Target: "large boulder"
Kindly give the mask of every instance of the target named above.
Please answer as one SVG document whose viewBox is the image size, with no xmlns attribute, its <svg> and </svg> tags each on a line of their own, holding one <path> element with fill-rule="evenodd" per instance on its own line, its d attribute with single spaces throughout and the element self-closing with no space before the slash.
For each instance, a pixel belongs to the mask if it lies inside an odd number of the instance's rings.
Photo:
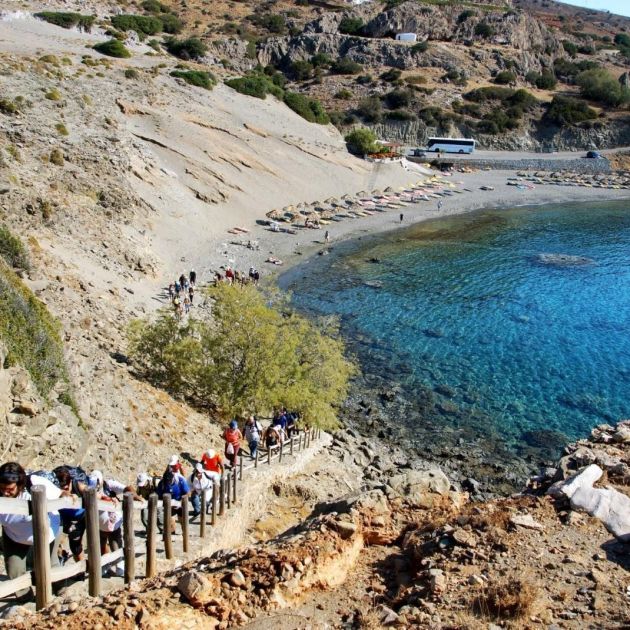
<svg viewBox="0 0 630 630">
<path fill-rule="evenodd" d="M 602 521 L 605 527 L 616 537 L 623 542 L 630 542 L 630 497 L 623 494 L 612 488 L 594 488 L 593 484 L 600 479 L 603 474 L 603 470 L 595 464 L 591 464 L 565 481 L 556 483 L 549 489 L 548 493 L 556 496 L 563 495 L 569 498 L 572 509 L 582 510 Z"/>
<path fill-rule="evenodd" d="M 436 467 L 433 467 L 422 470 L 413 470 L 400 474 L 394 476 L 389 479 L 388 483 L 395 493 L 404 498 L 411 503 L 422 506 L 427 504 L 427 495 L 434 494 L 445 495 L 449 492 L 450 482 L 440 468 Z"/>
</svg>

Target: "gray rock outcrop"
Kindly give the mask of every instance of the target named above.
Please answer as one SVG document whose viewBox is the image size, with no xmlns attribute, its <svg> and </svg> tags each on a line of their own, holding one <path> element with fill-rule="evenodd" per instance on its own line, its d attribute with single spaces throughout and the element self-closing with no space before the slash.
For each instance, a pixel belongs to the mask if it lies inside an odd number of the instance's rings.
<svg viewBox="0 0 630 630">
<path fill-rule="evenodd" d="M 549 489 L 548 493 L 556 496 L 563 495 L 569 499 L 573 509 L 581 510 L 599 519 L 610 532 L 622 542 L 630 542 L 630 497 L 612 488 L 596 488 L 592 486 L 602 477 L 604 470 L 595 464 L 591 464 L 565 481 L 557 483 Z"/>
</svg>

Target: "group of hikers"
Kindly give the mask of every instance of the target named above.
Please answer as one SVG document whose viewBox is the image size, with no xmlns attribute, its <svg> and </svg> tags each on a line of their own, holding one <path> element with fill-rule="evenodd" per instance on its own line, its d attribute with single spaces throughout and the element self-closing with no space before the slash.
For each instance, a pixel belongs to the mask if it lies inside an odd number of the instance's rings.
<svg viewBox="0 0 630 630">
<path fill-rule="evenodd" d="M 260 272 L 254 267 L 250 267 L 248 273 L 242 272 L 228 265 L 225 269 L 224 274 L 219 271 L 215 272 L 214 280 L 215 286 L 221 282 L 225 282 L 231 285 L 233 284 L 243 286 L 247 284 L 252 283 L 257 286 L 260 280 Z"/>
<path fill-rule="evenodd" d="M 99 500 L 118 504 L 124 493 L 130 493 L 135 501 L 145 501 L 154 491 L 161 498 L 168 493 L 175 502 L 188 495 L 192 506 L 191 521 L 200 516 L 203 495 L 208 511 L 211 507 L 213 494 L 220 486 L 221 477 L 225 468 L 236 468 L 239 455 L 256 458 L 260 443 L 269 449 L 297 434 L 299 415 L 280 408 L 273 416 L 271 423 L 265 430 L 257 417 L 251 415 L 243 424 L 242 433 L 236 420 L 232 420 L 223 432 L 225 460 L 215 449 L 208 448 L 194 464 L 189 474 L 178 455 L 172 455 L 162 475 L 155 476 L 143 471 L 137 474 L 135 484 L 105 477 L 99 469 L 88 473 L 79 466 L 61 465 L 50 471 L 42 470 L 27 472 L 18 462 L 9 462 L 0 466 L 0 497 L 30 500 L 30 489 L 35 486 L 44 486 L 48 501 L 66 497 L 76 497 L 78 507 L 69 507 L 49 512 L 48 540 L 52 567 L 62 565 L 72 557 L 77 563 L 84 559 L 83 540 L 86 528 L 86 513 L 79 500 L 87 489 L 95 488 Z M 3 513 L 0 506 L 0 525 L 2 529 L 2 550 L 9 580 L 25 574 L 32 564 L 34 538 L 32 516 Z M 101 554 L 123 548 L 122 513 L 117 511 L 99 511 L 99 521 Z M 124 564 L 122 560 L 103 571 L 104 577 L 124 575 Z M 182 508 L 178 506 L 172 508 L 171 532 L 175 532 L 177 517 L 182 518 Z M 164 514 L 158 509 L 158 527 L 162 530 Z M 146 528 L 148 512 L 145 507 L 141 512 L 142 521 Z M 30 588 L 17 594 L 23 598 L 30 596 Z M 241 446 L 244 441 L 250 453 Z M 64 545 L 59 544 L 65 534 Z"/>
<path fill-rule="evenodd" d="M 194 301 L 195 292 L 197 277 L 195 270 L 191 270 L 187 275 L 185 271 L 173 282 L 168 285 L 168 295 L 175 312 L 176 316 L 180 319 L 189 313 Z"/>
</svg>

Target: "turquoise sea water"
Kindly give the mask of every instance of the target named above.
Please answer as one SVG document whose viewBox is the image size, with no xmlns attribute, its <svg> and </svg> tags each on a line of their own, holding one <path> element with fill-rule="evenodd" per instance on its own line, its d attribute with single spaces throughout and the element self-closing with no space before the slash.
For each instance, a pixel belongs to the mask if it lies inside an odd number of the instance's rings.
<svg viewBox="0 0 630 630">
<path fill-rule="evenodd" d="M 443 417 L 430 420 L 447 426 L 457 416 L 460 426 L 469 415 L 473 435 L 491 432 L 513 446 L 542 429 L 556 431 L 570 438 L 586 435 L 594 425 L 630 416 L 630 202 L 536 207 L 488 211 L 420 224 L 401 232 L 338 246 L 331 256 L 318 258 L 282 277 L 280 285 L 291 290 L 297 308 L 316 314 L 339 314 L 343 332 L 365 371 L 401 384 L 407 400 L 430 392 L 445 401 Z M 564 254 L 592 260 L 559 265 L 541 261 L 540 254 Z M 408 420 L 422 424 L 422 417 Z"/>
</svg>

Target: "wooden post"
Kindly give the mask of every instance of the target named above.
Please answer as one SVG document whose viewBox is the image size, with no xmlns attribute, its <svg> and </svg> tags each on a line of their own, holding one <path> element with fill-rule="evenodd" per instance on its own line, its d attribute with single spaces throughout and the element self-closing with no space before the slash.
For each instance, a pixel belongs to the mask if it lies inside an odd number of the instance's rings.
<svg viewBox="0 0 630 630">
<path fill-rule="evenodd" d="M 181 498 L 181 516 L 182 538 L 182 545 L 183 553 L 187 553 L 189 550 L 189 509 L 188 496 L 186 495 Z"/>
<path fill-rule="evenodd" d="M 236 470 L 233 471 L 232 496 L 232 504 L 236 506 L 237 496 L 237 474 Z"/>
<path fill-rule="evenodd" d="M 49 531 L 49 523 L 47 507 L 46 487 L 37 485 L 31 488 L 32 506 L 32 515 L 34 563 L 34 575 L 36 591 L 36 609 L 39 610 L 48 606 L 52 598 L 51 568 L 50 561 L 50 548 L 48 539 Z"/>
<path fill-rule="evenodd" d="M 85 511 L 87 542 L 87 547 L 88 581 L 89 579 L 88 592 L 91 597 L 98 597 L 101 593 L 101 583 L 102 577 L 101 558 L 100 537 L 99 520 L 96 488 L 88 488 L 83 495 L 83 500 Z"/>
<path fill-rule="evenodd" d="M 216 525 L 217 513 L 217 491 L 220 490 L 221 482 L 217 483 L 213 481 L 212 507 L 211 521 L 211 525 L 214 527 Z"/>
<path fill-rule="evenodd" d="M 135 579 L 135 557 L 134 534 L 134 499 L 132 493 L 126 492 L 123 497 L 123 539 L 124 561 L 124 583 L 128 584 Z"/>
<path fill-rule="evenodd" d="M 146 568 L 145 573 L 147 578 L 151 578 L 155 576 L 157 571 L 156 543 L 157 539 L 157 520 L 158 498 L 157 494 L 151 493 L 148 499 L 148 513 L 147 526 L 146 549 Z"/>
<path fill-rule="evenodd" d="M 239 481 L 242 481 L 243 477 L 243 457 L 244 456 L 240 455 L 239 464 Z"/>
<path fill-rule="evenodd" d="M 303 449 L 302 444 L 302 439 L 304 434 L 303 430 L 298 436 L 298 451 L 300 451 Z"/>
<path fill-rule="evenodd" d="M 261 445 L 258 445 L 256 451 L 254 463 L 254 468 L 257 468 L 258 466 L 259 454 L 259 446 Z"/>
<path fill-rule="evenodd" d="M 294 451 L 294 436 L 292 436 L 290 440 L 290 455 L 293 455 Z"/>
<path fill-rule="evenodd" d="M 268 465 L 271 465 L 271 456 L 272 448 L 270 445 L 268 448 Z"/>
<path fill-rule="evenodd" d="M 201 496 L 201 503 L 200 526 L 200 530 L 199 534 L 200 538 L 204 538 L 206 533 L 206 512 L 207 508 L 206 497 L 206 490 L 202 489 Z"/>
<path fill-rule="evenodd" d="M 225 486 L 224 490 L 226 495 L 226 506 L 228 510 L 231 509 L 231 492 L 232 472 L 228 470 L 227 474 Z"/>
<path fill-rule="evenodd" d="M 165 493 L 162 498 L 164 516 L 163 517 L 164 522 L 163 529 L 163 537 L 166 559 L 173 559 L 172 533 L 172 520 L 171 497 L 170 493 Z"/>
<path fill-rule="evenodd" d="M 283 452 L 283 445 L 284 443 L 281 439 L 280 443 L 279 452 L 279 462 L 282 462 Z"/>
<path fill-rule="evenodd" d="M 220 492 L 219 497 L 219 516 L 224 515 L 225 511 L 225 470 L 221 476 L 219 487 Z"/>
</svg>

